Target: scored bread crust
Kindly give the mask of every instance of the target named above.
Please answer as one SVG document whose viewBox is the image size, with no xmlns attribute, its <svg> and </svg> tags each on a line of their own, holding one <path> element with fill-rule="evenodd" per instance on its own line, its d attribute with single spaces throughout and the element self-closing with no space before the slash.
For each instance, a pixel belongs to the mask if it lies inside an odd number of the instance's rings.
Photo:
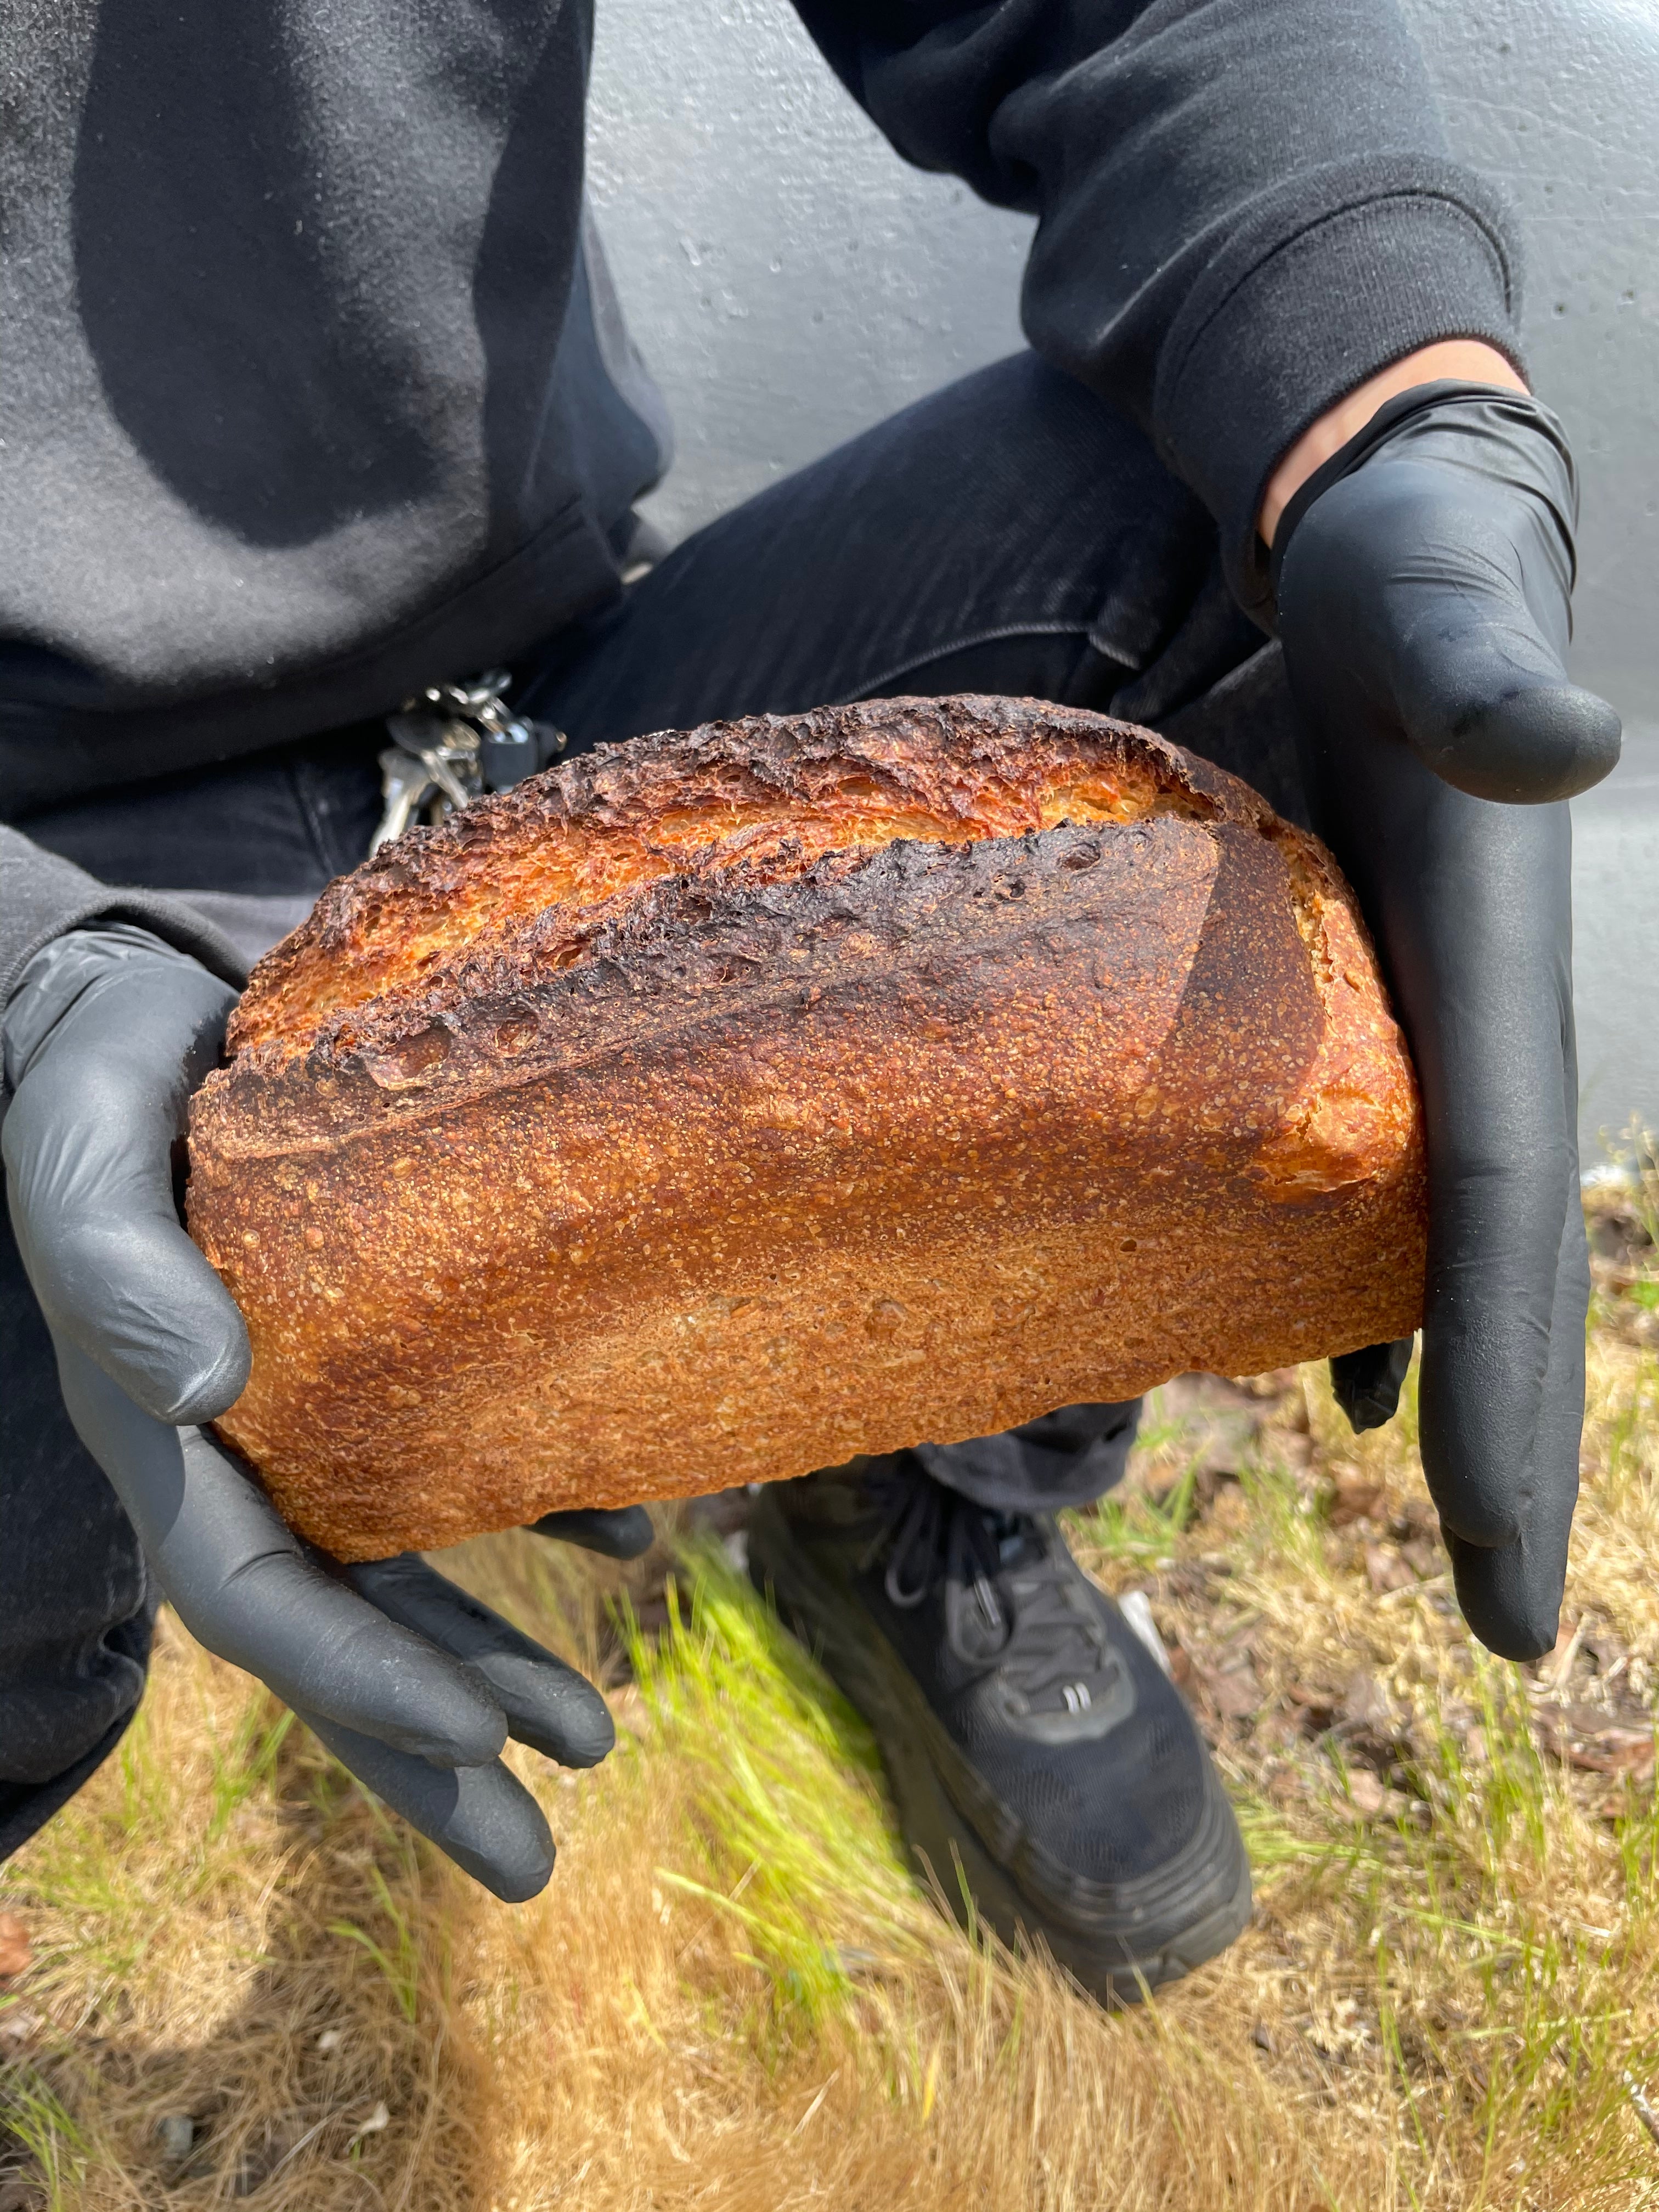
<svg viewBox="0 0 1659 2212">
<path fill-rule="evenodd" d="M 218 1425 L 296 1528 L 343 1559 L 440 1546 L 570 1505 L 615 1505 L 791 1475 L 869 1451 L 991 1433 L 1067 1403 L 1126 1399 L 1188 1367 L 1241 1375 L 1408 1334 L 1420 1320 L 1425 1210 L 1418 1091 L 1353 897 L 1325 849 L 1235 779 L 1145 730 L 1037 702 L 971 698 L 887 701 L 722 724 L 605 748 L 401 839 L 325 891 L 312 917 L 258 966 L 231 1027 L 229 1065 L 210 1077 L 191 1108 L 188 1224 L 246 1316 L 255 1355 L 248 1388 Z"/>
</svg>

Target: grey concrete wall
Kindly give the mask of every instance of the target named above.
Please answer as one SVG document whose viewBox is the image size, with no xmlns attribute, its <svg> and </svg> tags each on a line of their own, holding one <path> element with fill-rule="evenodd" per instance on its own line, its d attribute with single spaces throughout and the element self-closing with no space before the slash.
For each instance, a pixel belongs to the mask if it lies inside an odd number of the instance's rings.
<svg viewBox="0 0 1659 2212">
<path fill-rule="evenodd" d="M 1580 1061 L 1581 1133 L 1585 1164 L 1627 1148 L 1618 1141 L 1634 1115 L 1651 1132 L 1659 1132 L 1659 728 L 1650 723 L 1628 726 L 1625 760 L 1607 781 L 1574 804 L 1575 867 L 1575 979 Z"/>
<path fill-rule="evenodd" d="M 783 0 L 600 0 L 589 161 L 592 188 L 630 321 L 673 407 L 681 452 L 652 510 L 676 536 L 907 402 L 1019 344 L 1017 295 L 1030 225 L 982 206 L 958 183 L 908 170 L 841 90 Z M 1613 697 L 1631 726 L 1627 764 L 1577 808 L 1578 991 L 1587 1141 L 1638 1112 L 1659 1127 L 1659 0 L 1409 0 L 1456 143 L 1516 192 L 1530 240 L 1526 330 L 1537 386 L 1568 420 L 1580 459 L 1584 495 L 1576 660 L 1581 676 Z"/>
<path fill-rule="evenodd" d="M 1567 421 L 1582 472 L 1583 501 L 1576 654 L 1583 679 L 1601 687 L 1632 715 L 1659 722 L 1659 635 L 1655 635 L 1656 577 L 1659 577 L 1659 4 L 1644 0 L 1408 0 L 1409 10 L 1436 76 L 1453 141 L 1471 160 L 1505 182 L 1522 209 L 1527 238 L 1525 333 L 1535 386 Z"/>
<path fill-rule="evenodd" d="M 1581 679 L 1602 690 L 1626 716 L 1626 757 L 1612 779 L 1575 805 L 1575 969 L 1581 1061 L 1581 1130 L 1588 1161 L 1635 1115 L 1659 1129 L 1659 4 L 1638 0 L 1409 0 L 1456 143 L 1512 189 L 1525 215 L 1528 249 L 1525 328 L 1534 382 L 1569 424 L 1583 485 L 1574 661 Z"/>
<path fill-rule="evenodd" d="M 590 187 L 631 326 L 672 405 L 680 443 L 677 465 L 651 511 L 676 536 L 917 397 L 1021 345 L 1017 297 L 1030 224 L 988 208 L 959 183 L 907 168 L 838 85 L 784 0 L 600 0 L 588 155 Z"/>
</svg>

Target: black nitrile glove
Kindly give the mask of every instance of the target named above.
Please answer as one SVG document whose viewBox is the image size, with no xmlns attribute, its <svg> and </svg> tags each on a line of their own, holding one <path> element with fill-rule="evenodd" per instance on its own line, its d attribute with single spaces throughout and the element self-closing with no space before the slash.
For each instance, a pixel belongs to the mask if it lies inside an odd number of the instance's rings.
<svg viewBox="0 0 1659 2212">
<path fill-rule="evenodd" d="M 199 1642 L 264 1680 L 375 1793 L 498 1896 L 518 1902 L 545 1886 L 555 1853 L 543 1813 L 497 1756 L 509 1735 L 569 1766 L 596 1765 L 615 1740 L 604 1700 L 579 1674 L 412 1555 L 344 1569 L 293 1534 L 234 1457 L 197 1425 L 226 1410 L 245 1385 L 251 1356 L 240 1314 L 179 1222 L 173 1182 L 192 1089 L 217 1061 L 234 992 L 195 962 L 139 929 L 117 924 L 67 933 L 30 962 L 4 1015 L 4 1066 L 11 1097 L 1 1136 L 17 1245 L 52 1332 L 68 1411 L 131 1517 L 156 1582 Z M 627 1557 L 650 1541 L 649 1516 L 637 1508 L 624 1514 L 550 1516 L 542 1531 Z"/>
<path fill-rule="evenodd" d="M 1467 1620 L 1485 1644 L 1513 1659 L 1537 1656 L 1554 1642 L 1577 1486 L 1589 1273 L 1578 1190 L 1576 1066 L 1571 997 L 1569 797 L 1604 777 L 1620 756 L 1620 723 L 1611 707 L 1565 677 L 1577 493 L 1570 453 L 1557 419 L 1534 399 L 1488 386 L 1440 383 L 1401 396 L 1308 482 L 1286 509 L 1272 553 L 1279 623 L 1315 821 L 1349 876 L 1372 930 L 1420 1079 L 1427 1132 L 1430 1223 L 1420 1397 L 1421 1450 Z M 1410 1346 L 1382 1346 L 1332 1363 L 1339 1396 L 1357 1427 L 1389 1417 Z"/>
</svg>

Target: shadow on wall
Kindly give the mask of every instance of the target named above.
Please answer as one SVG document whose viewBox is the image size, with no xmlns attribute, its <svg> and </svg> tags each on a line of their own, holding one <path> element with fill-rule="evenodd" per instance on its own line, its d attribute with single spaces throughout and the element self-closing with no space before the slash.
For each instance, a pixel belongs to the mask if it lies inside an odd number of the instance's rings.
<svg viewBox="0 0 1659 2212">
<path fill-rule="evenodd" d="M 392 21 L 342 42 L 330 32 L 300 37 L 270 0 L 228 11 L 201 0 L 137 0 L 100 10 L 73 184 L 76 289 L 86 338 L 110 408 L 148 467 L 190 508 L 248 546 L 275 549 L 313 544 L 366 515 L 416 505 L 440 487 L 434 450 L 467 421 L 464 395 L 485 380 L 484 453 L 493 514 L 509 538 L 526 496 L 523 422 L 538 413 L 567 311 L 561 276 L 575 254 L 576 195 L 556 187 L 580 167 L 580 143 L 550 131 L 546 118 L 584 65 L 580 11 L 542 1 L 459 26 L 447 52 L 447 76 L 416 137 L 397 110 L 407 61 Z M 379 296 L 355 325 L 340 315 L 340 258 L 372 270 Z M 455 234 L 455 209 L 474 205 L 488 184 L 489 210 L 477 241 Z M 126 127 L 137 83 L 151 104 L 151 128 L 140 137 Z M 293 143 L 321 146 L 314 174 L 281 160 Z M 411 364 L 404 334 L 413 330 L 424 350 Z M 447 412 L 447 385 L 464 401 Z"/>
<path fill-rule="evenodd" d="M 84 331 L 112 412 L 149 467 L 191 508 L 252 546 L 303 545 L 353 520 L 432 489 L 424 440 L 410 416 L 422 401 L 374 348 L 372 319 L 359 331 L 331 331 L 326 224 L 308 180 L 272 159 L 276 148 L 303 140 L 303 94 L 270 10 L 221 11 L 208 0 L 174 0 L 174 5 L 103 9 L 94 50 L 73 185 L 76 283 Z M 285 355 L 275 376 L 267 343 L 252 344 L 236 272 L 257 269 L 259 320 Z M 140 137 L 125 126 L 136 80 L 153 99 L 152 128 Z M 267 191 L 269 174 L 288 175 L 289 189 Z"/>
</svg>

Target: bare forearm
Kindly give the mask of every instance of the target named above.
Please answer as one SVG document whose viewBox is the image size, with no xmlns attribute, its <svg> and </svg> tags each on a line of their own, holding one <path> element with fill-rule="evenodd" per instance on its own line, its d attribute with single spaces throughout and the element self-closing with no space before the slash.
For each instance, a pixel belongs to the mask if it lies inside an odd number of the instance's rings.
<svg viewBox="0 0 1659 2212">
<path fill-rule="evenodd" d="M 1364 382 L 1310 426 L 1287 451 L 1269 480 L 1259 513 L 1261 538 L 1270 546 L 1285 507 L 1309 477 L 1360 430 L 1387 401 L 1416 386 L 1445 380 L 1486 383 L 1523 392 L 1528 386 L 1506 357 L 1485 342 L 1450 339 L 1417 349 Z"/>
</svg>

